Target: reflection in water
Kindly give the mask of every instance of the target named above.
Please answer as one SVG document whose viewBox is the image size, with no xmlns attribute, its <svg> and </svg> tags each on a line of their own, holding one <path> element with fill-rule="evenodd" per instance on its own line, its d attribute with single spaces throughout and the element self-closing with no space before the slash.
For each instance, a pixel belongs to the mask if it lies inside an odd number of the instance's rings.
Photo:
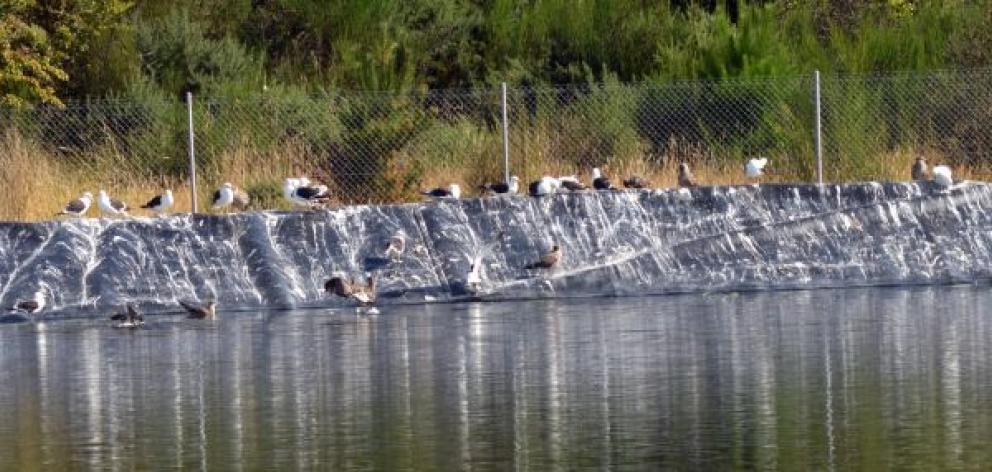
<svg viewBox="0 0 992 472">
<path fill-rule="evenodd" d="M 982 307 L 992 303 L 992 294 L 979 287 L 847 290 L 398 307 L 372 318 L 346 311 L 228 314 L 214 323 L 162 317 L 138 332 L 115 330 L 98 321 L 62 321 L 0 328 L 0 447 L 0 470 L 91 468 L 114 462 L 122 468 L 217 468 L 444 469 L 482 468 L 539 470 L 633 466 L 722 469 L 966 468 L 992 460 L 986 442 L 992 431 L 992 370 L 988 348 L 992 330 Z"/>
</svg>

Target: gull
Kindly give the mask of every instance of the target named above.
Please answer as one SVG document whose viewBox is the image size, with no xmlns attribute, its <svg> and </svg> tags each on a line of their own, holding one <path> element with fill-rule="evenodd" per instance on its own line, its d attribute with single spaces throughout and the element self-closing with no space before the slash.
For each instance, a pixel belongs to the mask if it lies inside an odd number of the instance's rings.
<svg viewBox="0 0 992 472">
<path fill-rule="evenodd" d="M 696 179 L 687 164 L 683 162 L 679 164 L 678 173 L 678 184 L 680 188 L 685 188 L 696 187 L 697 183 Z"/>
<path fill-rule="evenodd" d="M 100 190 L 98 196 L 98 205 L 102 213 L 113 216 L 121 216 L 119 215 L 127 216 L 129 208 L 125 203 L 119 200 L 110 198 L 105 190 Z"/>
<path fill-rule="evenodd" d="M 560 260 L 561 256 L 561 250 L 558 245 L 554 245 L 551 250 L 551 251 L 541 256 L 541 258 L 536 262 L 524 266 L 524 269 L 546 269 L 554 267 Z"/>
<path fill-rule="evenodd" d="M 642 178 L 638 176 L 633 176 L 623 180 L 623 184 L 625 188 L 636 189 L 642 189 L 647 187 L 648 185 L 647 181 Z"/>
<path fill-rule="evenodd" d="M 481 261 L 482 257 L 480 255 L 473 258 L 469 268 L 469 271 L 466 276 L 465 285 L 466 291 L 474 294 L 479 293 L 482 289 L 481 267 L 482 267 Z"/>
<path fill-rule="evenodd" d="M 336 275 L 326 281 L 324 286 L 326 292 L 331 293 L 339 297 L 352 299 L 358 302 L 361 307 L 368 307 L 374 305 L 376 298 L 376 276 L 369 276 L 365 284 L 353 280 L 349 280 L 340 275 Z"/>
<path fill-rule="evenodd" d="M 216 316 L 216 301 L 212 300 L 208 300 L 207 302 L 201 305 L 190 302 L 183 301 L 179 301 L 179 304 L 189 313 L 188 318 L 195 319 L 214 319 Z"/>
<path fill-rule="evenodd" d="M 923 156 L 918 156 L 912 166 L 911 170 L 911 174 L 912 180 L 921 181 L 927 180 L 929 178 L 929 174 L 926 161 Z"/>
<path fill-rule="evenodd" d="M 585 185 L 580 182 L 576 176 L 572 175 L 573 176 L 562 176 L 558 178 L 561 187 L 566 189 L 570 191 L 580 191 L 588 189 Z"/>
<path fill-rule="evenodd" d="M 546 176 L 529 184 L 529 192 L 531 196 L 546 196 L 555 193 L 561 186 L 561 181 L 553 177 Z"/>
<path fill-rule="evenodd" d="M 212 200 L 212 207 L 214 210 L 225 208 L 233 204 L 235 191 L 233 185 L 226 181 L 216 192 L 215 190 Z"/>
<path fill-rule="evenodd" d="M 510 177 L 509 183 L 502 182 L 488 183 L 479 186 L 480 190 L 486 191 L 495 194 L 516 194 L 519 189 L 519 178 L 515 175 Z"/>
<path fill-rule="evenodd" d="M 137 328 L 144 324 L 143 316 L 134 308 L 133 304 L 129 303 L 126 306 L 126 311 L 117 313 L 110 317 L 111 320 L 120 322 L 114 327 L 119 328 Z"/>
<path fill-rule="evenodd" d="M 405 249 L 405 238 L 400 232 L 391 237 L 388 243 L 386 244 L 384 256 L 394 261 L 399 260 L 401 257 Z"/>
<path fill-rule="evenodd" d="M 70 215 L 80 217 L 87 212 L 91 205 L 93 198 L 91 192 L 84 192 L 80 197 L 69 202 L 65 206 L 61 211 L 55 214 L 55 216 Z"/>
<path fill-rule="evenodd" d="M 599 168 L 592 168 L 592 181 L 593 187 L 597 190 L 608 190 L 613 188 L 613 187 L 608 178 L 602 174 Z"/>
<path fill-rule="evenodd" d="M 240 210 L 245 210 L 249 206 L 251 199 L 247 192 L 242 191 L 241 189 L 235 188 L 234 191 L 233 206 Z"/>
<path fill-rule="evenodd" d="M 932 174 L 934 182 L 942 187 L 946 189 L 953 185 L 952 171 L 951 168 L 945 165 L 938 165 L 933 168 Z"/>
<path fill-rule="evenodd" d="M 768 162 L 768 158 L 762 157 L 757 158 L 753 158 L 748 161 L 745 167 L 746 176 L 753 179 L 760 177 L 764 174 L 764 169 Z"/>
<path fill-rule="evenodd" d="M 331 199 L 327 185 L 311 184 L 310 180 L 305 177 L 301 178 L 288 178 L 284 181 L 283 188 L 284 197 L 294 205 L 299 206 L 313 208 L 326 203 Z"/>
<path fill-rule="evenodd" d="M 447 188 L 439 187 L 429 190 L 421 191 L 422 195 L 436 199 L 456 199 L 460 198 L 460 188 L 458 184 L 450 184 Z"/>
<path fill-rule="evenodd" d="M 21 312 L 29 314 L 34 314 L 39 312 L 45 308 L 46 304 L 45 296 L 47 291 L 44 286 L 33 294 L 31 299 L 17 301 L 10 309 L 11 312 Z"/>
<path fill-rule="evenodd" d="M 173 194 L 171 189 L 167 189 L 163 194 L 154 197 L 145 204 L 140 207 L 143 209 L 149 209 L 160 215 L 168 211 L 173 206 L 174 202 Z"/>
</svg>

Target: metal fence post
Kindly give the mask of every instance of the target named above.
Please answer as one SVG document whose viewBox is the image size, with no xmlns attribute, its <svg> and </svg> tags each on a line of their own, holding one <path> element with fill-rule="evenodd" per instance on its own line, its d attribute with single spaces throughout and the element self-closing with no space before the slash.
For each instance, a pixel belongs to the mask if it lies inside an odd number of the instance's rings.
<svg viewBox="0 0 992 472">
<path fill-rule="evenodd" d="M 503 137 L 504 176 L 506 184 L 510 184 L 509 146 L 508 125 L 507 100 L 507 84 L 504 82 L 501 83 L 501 99 L 502 115 Z"/>
<path fill-rule="evenodd" d="M 186 91 L 186 100 L 188 116 L 188 144 L 189 166 L 189 175 L 191 190 L 191 200 L 192 214 L 197 212 L 196 164 L 195 155 L 193 111 L 192 102 L 193 97 L 191 91 Z"/>
<path fill-rule="evenodd" d="M 814 97 L 815 117 L 814 132 L 815 152 L 817 164 L 817 178 L 819 185 L 823 184 L 822 140 L 821 103 L 821 87 L 820 74 L 819 70 L 814 70 Z"/>
</svg>

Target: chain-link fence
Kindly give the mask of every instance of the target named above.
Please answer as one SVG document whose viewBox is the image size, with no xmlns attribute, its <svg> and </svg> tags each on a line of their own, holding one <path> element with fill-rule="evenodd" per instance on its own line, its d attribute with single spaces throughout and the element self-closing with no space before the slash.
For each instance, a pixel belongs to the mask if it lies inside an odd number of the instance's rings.
<svg viewBox="0 0 992 472">
<path fill-rule="evenodd" d="M 246 190 L 257 209 L 282 208 L 281 183 L 286 176 L 304 175 L 327 184 L 339 203 L 411 201 L 419 198 L 419 189 L 458 182 L 469 193 L 483 182 L 503 181 L 505 171 L 527 182 L 546 174 L 587 176 L 593 166 L 616 178 L 639 175 L 658 187 L 675 185 L 677 163 L 688 162 L 704 184 L 743 182 L 742 164 L 752 155 L 770 157 L 770 180 L 810 182 L 817 178 L 814 136 L 816 109 L 813 76 L 723 82 L 685 82 L 664 85 L 605 83 L 553 88 L 517 87 L 506 90 L 504 115 L 502 89 L 388 93 L 343 92 L 310 97 L 271 89 L 249 99 L 193 97 L 192 114 L 200 211 L 209 209 L 210 194 L 225 181 Z M 83 192 L 104 189 L 136 206 L 166 187 L 175 190 L 177 211 L 189 210 L 189 109 L 181 100 L 137 99 L 73 102 L 62 108 L 44 106 L 23 110 L 0 110 L 0 181 L 3 203 L 0 219 L 35 219 L 48 217 L 65 201 Z M 974 177 L 983 174 L 992 160 L 992 131 L 986 125 L 992 117 L 992 70 L 866 77 L 822 77 L 820 82 L 824 180 L 906 179 L 914 157 L 924 154 L 932 164 L 947 163 Z M 504 148 L 509 150 L 509 168 L 504 168 Z"/>
</svg>

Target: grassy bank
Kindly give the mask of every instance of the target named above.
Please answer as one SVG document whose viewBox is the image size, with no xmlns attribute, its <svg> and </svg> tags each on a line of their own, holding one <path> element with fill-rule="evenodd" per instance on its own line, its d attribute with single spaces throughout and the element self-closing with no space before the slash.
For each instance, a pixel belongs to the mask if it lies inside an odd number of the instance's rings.
<svg viewBox="0 0 992 472">
<path fill-rule="evenodd" d="M 173 189 L 176 201 L 175 211 L 184 212 L 191 208 L 190 190 L 184 178 L 152 176 L 132 170 L 133 166 L 120 166 L 121 157 L 107 155 L 95 158 L 88 168 L 26 141 L 17 133 L 7 131 L 0 140 L 0 180 L 9 184 L 0 188 L 0 220 L 38 221 L 51 219 L 64 203 L 87 191 L 96 194 L 101 188 L 135 208 L 165 188 Z M 324 172 L 299 158 L 306 153 L 298 146 L 288 145 L 277 151 L 260 152 L 247 148 L 234 148 L 213 161 L 213 169 L 202 169 L 198 198 L 201 211 L 208 212 L 211 193 L 224 181 L 229 181 L 248 191 L 253 200 L 252 209 L 289 209 L 279 190 L 283 176 L 306 174 L 330 183 L 337 198 L 333 204 L 376 202 L 404 202 L 421 200 L 416 190 L 458 182 L 466 194 L 476 195 L 479 183 L 501 179 L 501 161 L 489 156 L 489 165 L 475 165 L 468 159 L 457 165 L 449 163 L 433 172 L 416 173 L 419 177 L 414 183 L 405 187 L 391 183 L 410 178 L 410 170 L 399 167 L 391 171 L 393 180 L 383 180 L 364 192 L 370 195 L 378 193 L 379 197 L 360 200 L 350 197 L 347 188 L 337 185 Z M 683 158 L 697 158 L 694 172 L 702 185 L 749 183 L 743 176 L 742 161 L 700 159 L 687 152 L 660 160 L 643 156 L 624 156 L 602 166 L 617 184 L 626 176 L 637 175 L 646 178 L 655 188 L 671 188 L 677 186 L 677 163 Z M 513 171 L 525 183 L 544 175 L 576 175 L 588 183 L 591 168 L 538 153 L 527 158 L 527 163 Z M 908 150 L 874 156 L 877 180 L 907 180 L 909 168 L 918 151 Z M 772 156 L 769 175 L 761 181 L 768 182 L 810 181 L 806 172 L 798 174 L 778 164 L 779 158 Z M 965 167 L 955 169 L 957 176 L 982 178 L 982 174 Z M 836 180 L 845 180 L 838 168 L 831 171 Z M 137 216 L 152 214 L 136 208 L 131 213 Z M 939 162 L 942 157 L 930 154 L 931 162 Z M 98 210 L 94 207 L 88 216 L 98 216 Z M 411 156 L 397 155 L 397 161 Z"/>
</svg>

